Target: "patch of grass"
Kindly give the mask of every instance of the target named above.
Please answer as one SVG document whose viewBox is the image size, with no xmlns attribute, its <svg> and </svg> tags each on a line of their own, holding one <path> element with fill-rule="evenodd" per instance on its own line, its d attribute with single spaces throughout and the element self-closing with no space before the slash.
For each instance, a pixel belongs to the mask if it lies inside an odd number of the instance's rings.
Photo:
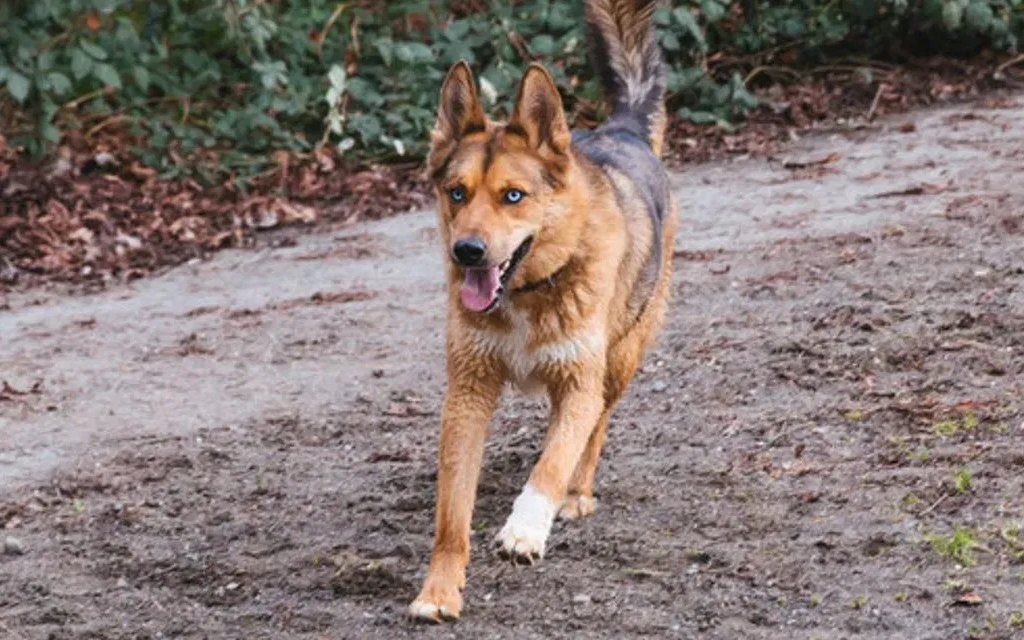
<svg viewBox="0 0 1024 640">
<path fill-rule="evenodd" d="M 849 607 L 855 610 L 859 610 L 865 607 L 868 601 L 866 596 L 862 595 L 858 595 L 850 602 Z"/>
<path fill-rule="evenodd" d="M 934 424 L 931 431 L 936 435 L 945 438 L 949 438 L 965 432 L 973 431 L 978 425 L 978 420 L 976 416 L 973 412 L 965 412 L 956 418 L 948 418 Z"/>
<path fill-rule="evenodd" d="M 901 504 L 903 508 L 909 508 L 914 506 L 920 503 L 920 500 L 916 494 L 912 492 L 908 492 L 901 500 Z"/>
<path fill-rule="evenodd" d="M 989 618 L 982 624 L 973 624 L 968 626 L 967 633 L 968 638 L 975 639 L 975 638 L 980 639 L 986 637 L 995 632 L 996 627 L 996 623 L 993 619 Z"/>
<path fill-rule="evenodd" d="M 907 598 L 907 594 L 906 593 L 901 591 L 896 594 L 894 599 L 896 600 L 894 601 L 901 603 L 906 602 Z"/>
<path fill-rule="evenodd" d="M 1010 613 L 1008 620 L 1008 626 L 1011 628 L 1024 628 L 1024 611 L 1017 610 Z"/>
<path fill-rule="evenodd" d="M 975 429 L 978 425 L 978 420 L 976 416 L 973 412 L 966 412 L 963 416 L 961 423 L 964 430 L 971 431 Z"/>
<path fill-rule="evenodd" d="M 843 417 L 847 420 L 853 422 L 857 422 L 863 419 L 864 415 L 863 410 L 859 409 L 854 409 L 843 413 Z"/>
<path fill-rule="evenodd" d="M 958 494 L 963 494 L 968 493 L 971 489 L 971 476 L 970 471 L 966 468 L 960 468 L 955 473 L 953 479 L 953 485 L 954 491 Z"/>
<path fill-rule="evenodd" d="M 1004 525 L 999 531 L 1000 537 L 1009 549 L 1011 555 L 1017 560 L 1024 560 L 1024 539 L 1022 539 L 1022 525 L 1019 521 Z"/>
<path fill-rule="evenodd" d="M 923 463 L 927 462 L 931 455 L 930 449 L 926 447 L 919 447 L 911 456 L 912 460 L 919 463 Z"/>
<path fill-rule="evenodd" d="M 944 437 L 950 437 L 956 434 L 959 430 L 959 423 L 954 420 L 944 420 L 934 424 L 932 428 L 932 432 L 937 435 Z"/>
<path fill-rule="evenodd" d="M 820 606 L 822 602 L 822 597 L 817 594 L 812 594 L 809 601 L 810 608 L 816 608 Z"/>
<path fill-rule="evenodd" d="M 891 435 L 886 438 L 888 444 L 890 444 L 901 452 L 907 448 L 908 437 L 901 435 Z"/>
<path fill-rule="evenodd" d="M 931 546 L 934 551 L 941 556 L 952 560 L 965 567 L 973 566 L 972 550 L 977 546 L 974 532 L 967 528 L 958 527 L 950 536 L 943 536 L 936 534 L 925 534 L 924 538 Z"/>
</svg>

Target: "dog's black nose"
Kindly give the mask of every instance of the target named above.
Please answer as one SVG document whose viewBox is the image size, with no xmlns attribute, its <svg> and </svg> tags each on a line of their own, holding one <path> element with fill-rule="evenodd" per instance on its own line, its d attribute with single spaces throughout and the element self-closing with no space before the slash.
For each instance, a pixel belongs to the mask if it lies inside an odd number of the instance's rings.
<svg viewBox="0 0 1024 640">
<path fill-rule="evenodd" d="M 482 240 L 476 237 L 471 237 L 466 239 L 462 239 L 455 242 L 452 250 L 455 261 L 462 266 L 469 267 L 480 266 L 484 259 L 486 251 L 486 245 Z"/>
</svg>

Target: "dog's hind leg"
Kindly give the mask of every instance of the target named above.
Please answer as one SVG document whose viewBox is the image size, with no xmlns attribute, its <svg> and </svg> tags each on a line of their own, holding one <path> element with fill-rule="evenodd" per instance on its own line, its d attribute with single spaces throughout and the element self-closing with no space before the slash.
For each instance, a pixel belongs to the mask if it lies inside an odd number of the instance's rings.
<svg viewBox="0 0 1024 640">
<path fill-rule="evenodd" d="M 670 280 L 671 234 L 664 241 L 662 272 L 654 294 L 647 308 L 638 321 L 621 339 L 609 348 L 604 385 L 604 410 L 592 433 L 574 471 L 568 487 L 566 498 L 559 512 L 559 518 L 565 520 L 577 519 L 592 514 L 597 506 L 593 493 L 593 484 L 596 470 L 605 439 L 611 413 L 640 365 L 646 348 L 651 342 L 666 313 Z M 674 208 L 673 217 L 666 228 L 670 234 L 674 231 Z"/>
<path fill-rule="evenodd" d="M 575 520 L 592 514 L 596 508 L 596 500 L 593 495 L 593 482 L 597 465 L 604 442 L 612 408 L 609 404 L 603 413 L 589 439 L 586 447 L 573 473 L 565 500 L 558 513 L 558 517 L 563 520 Z"/>
<path fill-rule="evenodd" d="M 565 501 L 559 512 L 559 519 L 572 520 L 587 516 L 593 513 L 596 507 L 596 501 L 593 495 L 593 484 L 597 466 L 606 436 L 610 416 L 616 404 L 621 397 L 638 367 L 650 334 L 642 324 L 637 326 L 621 340 L 610 349 L 604 388 L 604 410 L 593 431 L 571 477 Z"/>
</svg>

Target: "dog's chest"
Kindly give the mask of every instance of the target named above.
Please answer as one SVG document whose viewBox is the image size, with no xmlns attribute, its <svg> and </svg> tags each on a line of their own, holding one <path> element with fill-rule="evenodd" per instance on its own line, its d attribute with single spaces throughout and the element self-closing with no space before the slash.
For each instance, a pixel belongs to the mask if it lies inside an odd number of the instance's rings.
<svg viewBox="0 0 1024 640">
<path fill-rule="evenodd" d="M 593 331 L 580 330 L 573 334 L 539 342 L 527 314 L 516 310 L 509 310 L 511 331 L 480 330 L 476 332 L 476 345 L 483 352 L 500 358 L 506 366 L 511 383 L 524 390 L 533 390 L 551 373 L 557 368 L 596 355 L 600 348 Z"/>
</svg>

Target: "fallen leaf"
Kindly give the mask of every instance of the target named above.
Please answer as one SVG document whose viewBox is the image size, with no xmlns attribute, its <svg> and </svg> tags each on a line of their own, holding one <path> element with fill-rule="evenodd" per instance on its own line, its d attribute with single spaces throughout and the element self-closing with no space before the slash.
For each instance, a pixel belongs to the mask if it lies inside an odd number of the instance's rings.
<svg viewBox="0 0 1024 640">
<path fill-rule="evenodd" d="M 957 596 L 952 603 L 955 606 L 979 606 L 984 603 L 982 597 L 974 591 L 968 591 Z"/>
<path fill-rule="evenodd" d="M 822 158 L 804 161 L 785 161 L 782 166 L 786 169 L 803 169 L 816 166 L 821 166 L 830 164 L 840 159 L 843 155 L 838 152 L 833 152 Z"/>
<path fill-rule="evenodd" d="M 919 185 L 899 190 L 884 192 L 870 196 L 872 198 L 880 198 L 906 196 L 925 195 L 933 195 L 942 193 L 948 190 L 952 186 L 948 183 L 923 183 Z"/>
</svg>

